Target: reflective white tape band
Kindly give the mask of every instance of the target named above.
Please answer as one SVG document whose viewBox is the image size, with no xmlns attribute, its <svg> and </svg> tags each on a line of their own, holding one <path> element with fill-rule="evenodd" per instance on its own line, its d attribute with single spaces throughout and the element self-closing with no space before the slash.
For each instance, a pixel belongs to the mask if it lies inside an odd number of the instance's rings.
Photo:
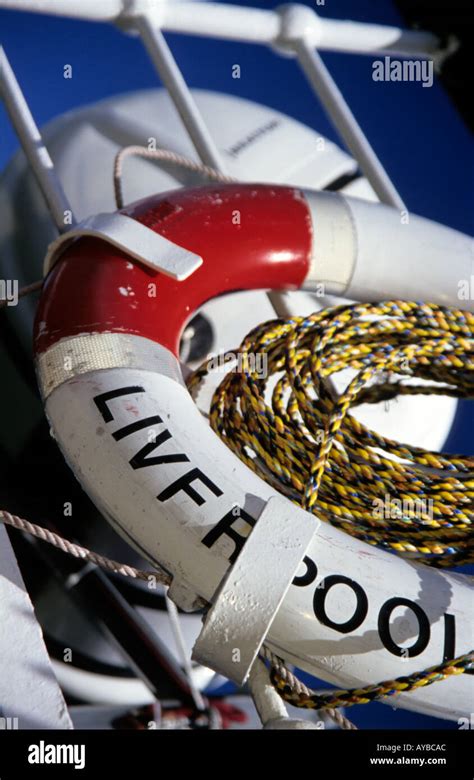
<svg viewBox="0 0 474 780">
<path fill-rule="evenodd" d="M 179 281 L 186 279 L 201 266 L 203 261 L 201 257 L 178 245 L 136 220 L 121 213 L 103 213 L 89 217 L 68 232 L 60 236 L 49 245 L 44 265 L 44 276 L 49 272 L 64 250 L 76 237 L 93 237 L 101 239 L 126 252 L 132 257 L 149 267 Z"/>
<path fill-rule="evenodd" d="M 193 649 L 193 659 L 210 667 L 240 685 L 244 683 L 275 616 L 291 584 L 319 524 L 318 520 L 279 495 L 269 499 L 235 563 L 226 577 L 215 602 L 207 614 L 203 628 Z"/>
<path fill-rule="evenodd" d="M 310 268 L 304 285 L 305 289 L 318 291 L 318 286 L 322 284 L 326 294 L 343 295 L 348 287 L 354 270 L 357 257 L 357 244 L 352 216 L 346 199 L 338 193 L 332 192 L 315 192 L 306 190 L 304 193 L 311 216 L 313 231 L 313 241 Z"/>
<path fill-rule="evenodd" d="M 116 368 L 137 368 L 159 373 L 183 384 L 177 361 L 171 354 L 146 338 L 131 334 L 113 333 L 98 333 L 96 334 L 84 334 L 63 339 L 38 356 L 36 362 L 37 375 L 42 397 L 45 401 L 53 391 L 62 384 L 77 376 L 101 369 Z"/>
</svg>

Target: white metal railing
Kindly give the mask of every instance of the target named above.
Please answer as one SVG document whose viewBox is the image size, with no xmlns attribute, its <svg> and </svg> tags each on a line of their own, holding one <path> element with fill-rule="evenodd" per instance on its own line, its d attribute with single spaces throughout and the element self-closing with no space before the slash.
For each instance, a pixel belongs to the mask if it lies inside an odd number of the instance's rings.
<svg viewBox="0 0 474 780">
<path fill-rule="evenodd" d="M 13 71 L 2 46 L 0 46 L 0 95 L 3 99 L 6 109 L 19 140 L 39 185 L 57 229 L 61 233 L 75 225 L 73 216 L 66 229 L 65 220 L 65 211 L 72 212 L 60 181 L 56 174 L 52 160 L 46 147 Z"/>
<path fill-rule="evenodd" d="M 232 40 L 271 44 L 277 42 L 281 25 L 281 15 L 279 10 L 265 10 L 208 2 L 181 2 L 173 0 L 65 0 L 1 0 L 0 7 L 94 21 L 113 22 L 145 14 L 164 31 L 174 32 Z M 439 40 L 431 33 L 420 31 L 408 31 L 398 27 L 319 18 L 316 13 L 305 7 L 305 11 L 312 13 L 313 18 L 309 25 L 313 44 L 324 50 L 359 53 L 370 53 L 381 52 L 425 56 L 435 53 L 439 48 Z"/>
<path fill-rule="evenodd" d="M 359 53 L 394 53 L 404 56 L 428 57 L 440 51 L 440 43 L 432 33 L 404 30 L 397 27 L 324 19 L 307 6 L 293 5 L 267 10 L 208 2 L 182 2 L 171 0 L 28 0 L 0 0 L 0 8 L 57 15 L 86 20 L 114 23 L 127 32 L 138 33 L 163 83 L 172 98 L 199 157 L 206 164 L 224 172 L 224 163 L 163 34 L 167 31 L 247 42 L 260 43 L 296 57 L 313 91 L 323 105 L 345 144 L 355 158 L 380 200 L 398 209 L 405 208 L 402 200 L 317 50 Z M 0 60 L 0 90 L 22 146 L 39 182 L 58 229 L 64 231 L 64 219 L 60 225 L 59 214 L 69 207 L 37 128 L 4 53 Z"/>
</svg>

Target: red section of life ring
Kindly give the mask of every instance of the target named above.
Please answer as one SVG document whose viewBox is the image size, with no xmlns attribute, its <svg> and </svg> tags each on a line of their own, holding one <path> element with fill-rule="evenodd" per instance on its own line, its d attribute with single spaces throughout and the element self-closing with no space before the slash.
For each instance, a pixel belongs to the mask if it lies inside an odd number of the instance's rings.
<svg viewBox="0 0 474 780">
<path fill-rule="evenodd" d="M 297 190 L 286 187 L 236 184 L 175 191 L 141 201 L 123 212 L 179 245 L 201 256 L 204 264 L 187 279 L 179 282 L 147 268 L 102 240 L 82 237 L 66 250 L 46 280 L 36 320 L 35 337 L 35 354 L 42 353 L 60 339 L 86 333 L 116 332 L 134 334 L 154 340 L 178 355 L 180 336 L 187 320 L 206 300 L 227 292 L 254 289 L 298 289 L 308 274 L 312 239 L 311 217 L 303 195 Z"/>
</svg>

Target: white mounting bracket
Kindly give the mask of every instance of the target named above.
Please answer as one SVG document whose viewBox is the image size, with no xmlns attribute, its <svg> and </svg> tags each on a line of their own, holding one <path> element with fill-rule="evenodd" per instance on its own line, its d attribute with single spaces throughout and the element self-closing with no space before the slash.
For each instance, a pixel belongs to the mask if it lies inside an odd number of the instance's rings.
<svg viewBox="0 0 474 780">
<path fill-rule="evenodd" d="M 262 661 L 257 658 L 251 669 L 249 677 L 249 686 L 256 710 L 262 722 L 263 728 L 267 730 L 299 730 L 318 729 L 319 725 L 309 718 L 290 718 L 283 701 L 271 682 L 268 670 Z"/>
<path fill-rule="evenodd" d="M 206 615 L 203 628 L 193 648 L 193 660 L 208 666 L 240 685 L 245 682 L 272 622 L 288 590 L 318 526 L 319 521 L 281 496 L 272 496 L 267 503 L 236 561 L 228 573 L 220 589 L 215 602 Z"/>
<path fill-rule="evenodd" d="M 49 245 L 44 265 L 44 276 L 48 273 L 68 246 L 76 239 L 82 237 L 93 237 L 101 239 L 126 252 L 135 259 L 149 267 L 179 281 L 185 280 L 202 265 L 203 259 L 198 255 L 178 245 L 129 216 L 116 212 L 98 214 L 87 218 L 67 232 L 62 234 Z"/>
</svg>

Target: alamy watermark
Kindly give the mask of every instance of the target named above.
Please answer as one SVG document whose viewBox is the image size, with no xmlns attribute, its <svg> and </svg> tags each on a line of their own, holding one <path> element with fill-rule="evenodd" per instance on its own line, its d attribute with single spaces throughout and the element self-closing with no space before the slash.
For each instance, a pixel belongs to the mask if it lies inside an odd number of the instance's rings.
<svg viewBox="0 0 474 780">
<path fill-rule="evenodd" d="M 28 764 L 68 764 L 73 765 L 75 769 L 83 769 L 86 763 L 85 752 L 85 744 L 62 744 L 46 743 L 43 739 L 38 743 L 30 744 L 28 750 Z"/>
<path fill-rule="evenodd" d="M 0 279 L 0 302 L 5 301 L 7 306 L 16 306 L 18 303 L 18 288 L 19 290 L 18 280 L 14 279 Z"/>
<path fill-rule="evenodd" d="M 474 300 L 474 275 L 471 275 L 469 279 L 463 279 L 459 280 L 458 285 L 458 291 L 457 296 L 459 300 Z"/>
<path fill-rule="evenodd" d="M 433 86 L 433 70 L 434 72 L 433 60 L 429 59 L 411 60 L 406 59 L 400 60 L 385 56 L 383 60 L 375 60 L 372 64 L 372 78 L 374 81 L 393 82 L 420 82 L 424 88 Z"/>
<path fill-rule="evenodd" d="M 268 369 L 268 356 L 266 352 L 242 353 L 227 352 L 212 357 L 208 360 L 207 367 L 210 372 L 219 372 L 250 373 L 255 374 L 262 379 L 267 377 Z"/>
<path fill-rule="evenodd" d="M 384 498 L 375 498 L 372 503 L 372 514 L 374 518 L 382 520 L 383 519 L 393 520 L 400 519 L 406 516 L 413 516 L 419 518 L 423 522 L 429 523 L 433 520 L 434 512 L 433 508 L 434 504 L 433 499 L 396 499 L 385 493 Z"/>
<path fill-rule="evenodd" d="M 0 730 L 19 730 L 19 721 L 18 717 L 0 717 Z"/>
</svg>

